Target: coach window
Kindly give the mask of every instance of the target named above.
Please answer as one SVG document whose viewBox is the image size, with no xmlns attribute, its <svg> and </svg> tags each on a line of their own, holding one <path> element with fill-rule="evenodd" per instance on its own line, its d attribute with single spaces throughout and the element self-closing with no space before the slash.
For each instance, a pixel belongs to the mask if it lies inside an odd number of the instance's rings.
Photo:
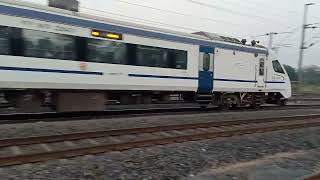
<svg viewBox="0 0 320 180">
<path fill-rule="evenodd" d="M 281 65 L 278 60 L 276 60 L 272 62 L 273 64 L 274 71 L 278 73 L 285 74 L 285 73 Z"/>
<path fill-rule="evenodd" d="M 126 64 L 126 56 L 127 48 L 125 43 L 104 40 L 94 39 L 88 39 L 88 51 L 87 49 L 88 60 L 91 62 L 105 63 L 116 64 Z"/>
<path fill-rule="evenodd" d="M 147 46 L 137 45 L 136 54 L 137 52 L 136 65 L 140 66 L 155 67 L 169 68 L 169 61 L 168 54 L 168 50 L 163 48 L 151 47 Z"/>
<path fill-rule="evenodd" d="M 170 54 L 172 55 L 172 60 L 171 60 L 173 64 L 173 67 L 171 68 L 180 69 L 187 69 L 187 51 L 177 50 L 170 50 Z"/>
<path fill-rule="evenodd" d="M 210 69 L 210 54 L 208 53 L 204 53 L 203 56 L 203 70 L 205 71 L 209 71 Z"/>
<path fill-rule="evenodd" d="M 264 59 L 260 59 L 259 66 L 259 74 L 260 76 L 264 76 L 265 70 L 265 63 Z"/>
<path fill-rule="evenodd" d="M 7 27 L 0 26 L 0 54 L 4 55 L 8 55 L 10 52 L 10 43 L 9 28 Z"/>
<path fill-rule="evenodd" d="M 32 30 L 28 30 L 24 29 L 23 31 L 24 49 L 24 56 L 31 57 L 44 58 L 55 59 L 70 60 L 74 60 L 76 56 L 75 45 L 75 38 L 71 36 L 65 35 L 46 32 Z"/>
</svg>

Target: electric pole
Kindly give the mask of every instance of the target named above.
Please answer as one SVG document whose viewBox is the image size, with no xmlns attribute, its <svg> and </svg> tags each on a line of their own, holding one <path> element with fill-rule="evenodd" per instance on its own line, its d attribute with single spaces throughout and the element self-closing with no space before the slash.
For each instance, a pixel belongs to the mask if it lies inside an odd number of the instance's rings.
<svg viewBox="0 0 320 180">
<path fill-rule="evenodd" d="M 307 23 L 308 7 L 312 5 L 314 5 L 314 3 L 309 3 L 304 5 L 304 9 L 303 24 L 302 33 L 300 49 L 298 65 L 298 89 L 299 89 L 302 83 L 303 79 L 302 65 L 303 65 L 304 50 L 306 49 L 305 44 L 305 33 L 306 29 L 310 28 L 308 24 Z"/>
<path fill-rule="evenodd" d="M 266 34 L 268 37 L 269 35 L 269 42 L 268 49 L 271 50 L 272 50 L 273 46 L 272 47 L 273 43 L 273 36 L 278 34 L 279 33 L 271 32 Z"/>
<path fill-rule="evenodd" d="M 269 32 L 271 33 L 267 33 L 262 35 L 254 36 L 255 37 L 268 36 L 269 38 L 269 42 L 268 47 L 269 51 L 271 51 L 273 47 L 273 40 L 275 35 L 288 34 L 293 33 L 291 32 Z"/>
</svg>

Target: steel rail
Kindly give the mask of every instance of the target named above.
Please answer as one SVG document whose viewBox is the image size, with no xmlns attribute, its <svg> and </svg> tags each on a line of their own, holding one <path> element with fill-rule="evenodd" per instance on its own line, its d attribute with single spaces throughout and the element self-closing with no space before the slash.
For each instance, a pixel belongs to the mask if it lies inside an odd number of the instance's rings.
<svg viewBox="0 0 320 180">
<path fill-rule="evenodd" d="M 56 113 L 57 112 L 34 113 L 18 113 L 4 114 L 0 114 L 0 125 L 13 124 L 20 124 L 42 122 L 55 122 L 72 121 L 85 120 L 98 119 L 119 118 L 134 117 L 151 116 L 172 115 L 187 114 L 185 113 L 192 114 L 215 113 L 226 112 L 236 112 L 251 111 L 249 112 L 268 110 L 278 110 L 301 109 L 305 109 L 320 108 L 320 105 L 289 105 L 284 107 L 274 106 L 264 106 L 259 109 L 251 109 L 245 108 L 234 110 L 223 111 L 219 110 L 215 107 L 211 107 L 207 109 L 202 109 L 198 107 L 192 107 L 170 108 L 164 108 L 142 109 L 113 110 L 104 111 L 78 112 Z"/>
<path fill-rule="evenodd" d="M 320 174 L 316 175 L 303 179 L 306 180 L 320 180 Z"/>
<path fill-rule="evenodd" d="M 186 135 L 174 135 L 173 137 L 169 137 L 153 138 L 145 140 L 140 140 L 110 144 L 99 145 L 95 145 L 87 147 L 77 148 L 77 147 L 70 149 L 36 153 L 32 154 L 27 154 L 15 156 L 3 157 L 0 158 L 0 167 L 31 163 L 41 162 L 49 160 L 65 158 L 69 158 L 91 154 L 99 154 L 114 151 L 122 151 L 135 148 L 149 147 L 157 145 L 162 145 L 192 141 L 197 141 L 216 138 L 219 137 L 228 137 L 232 136 L 249 134 L 260 133 L 283 130 L 292 129 L 312 127 L 316 127 L 320 126 L 320 119 L 317 118 L 312 121 L 288 121 L 284 123 L 272 122 L 266 125 L 265 123 L 260 124 L 260 126 L 248 126 L 246 127 L 240 126 L 240 129 L 235 127 L 230 128 L 229 126 L 225 126 L 218 131 L 210 132 L 206 132 L 198 131 L 197 133 Z"/>
<path fill-rule="evenodd" d="M 178 130 L 183 130 L 203 128 L 230 126 L 250 124 L 256 123 L 255 124 L 261 123 L 283 121 L 300 120 L 300 119 L 304 120 L 320 118 L 320 114 L 310 114 L 306 115 L 284 116 L 267 118 L 255 119 L 246 119 L 234 120 L 220 121 L 201 123 L 183 124 L 179 124 L 162 126 L 142 127 L 138 128 L 122 129 L 109 130 L 103 131 L 81 132 L 77 133 L 63 134 L 44 136 L 38 136 L 18 138 L 0 139 L 0 147 L 16 146 L 25 145 L 39 144 L 60 142 L 65 141 L 79 140 L 84 139 L 105 137 L 108 136 L 117 136 L 131 134 L 154 133 L 158 132 Z"/>
</svg>

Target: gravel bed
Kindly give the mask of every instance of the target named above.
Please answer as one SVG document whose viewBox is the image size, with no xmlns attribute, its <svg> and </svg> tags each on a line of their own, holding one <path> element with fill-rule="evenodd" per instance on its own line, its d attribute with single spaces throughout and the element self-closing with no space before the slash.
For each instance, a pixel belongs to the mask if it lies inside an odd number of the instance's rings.
<svg viewBox="0 0 320 180">
<path fill-rule="evenodd" d="M 227 138 L 221 138 L 210 140 L 169 145 L 170 146 L 159 146 L 150 148 L 136 149 L 123 152 L 116 152 L 94 156 L 90 156 L 74 158 L 70 160 L 56 160 L 43 163 L 34 164 L 10 167 L 0 169 L 0 179 L 7 180 L 43 180 L 114 180 L 143 180 L 154 179 L 158 180 L 181 179 L 197 179 L 201 178 L 202 173 L 212 169 L 216 169 L 220 167 L 225 167 L 239 163 L 247 162 L 284 152 L 291 153 L 310 151 L 318 152 L 320 149 L 320 128 L 305 128 L 307 129 L 292 130 L 273 132 L 268 133 L 242 136 Z M 319 152 L 303 160 L 297 160 L 306 168 L 299 174 L 311 174 L 320 168 L 315 166 L 320 160 Z M 221 179 L 238 179 L 237 173 L 232 176 L 221 177 Z M 278 166 L 286 167 L 285 163 L 278 162 Z"/>
<path fill-rule="evenodd" d="M 318 114 L 320 113 L 320 109 L 290 109 L 288 110 L 270 110 L 245 112 L 236 112 L 214 113 L 193 114 L 181 115 L 172 115 L 150 116 L 141 117 L 123 118 L 104 119 L 92 120 L 69 121 L 61 122 L 44 122 L 24 124 L 0 125 L 0 139 L 7 138 L 11 138 L 32 136 L 49 135 L 58 134 L 79 132 L 88 131 L 92 131 L 116 129 L 140 127 L 145 127 L 162 125 L 183 124 L 187 123 L 210 122 L 229 120 L 249 119 L 273 117 L 293 115 Z"/>
<path fill-rule="evenodd" d="M 309 150 L 287 153 L 280 153 L 257 160 L 242 163 L 238 163 L 228 166 L 212 169 L 209 170 L 199 175 L 187 178 L 187 180 L 203 180 L 222 179 L 253 180 L 293 180 L 301 180 L 309 177 L 319 171 L 320 167 L 320 161 L 319 163 L 320 155 L 320 149 L 316 149 L 314 150 Z"/>
<path fill-rule="evenodd" d="M 305 104 L 310 105 L 318 105 L 320 104 L 320 100 L 311 100 L 313 101 L 307 100 L 290 100 L 288 103 L 288 105 L 307 105 Z"/>
</svg>

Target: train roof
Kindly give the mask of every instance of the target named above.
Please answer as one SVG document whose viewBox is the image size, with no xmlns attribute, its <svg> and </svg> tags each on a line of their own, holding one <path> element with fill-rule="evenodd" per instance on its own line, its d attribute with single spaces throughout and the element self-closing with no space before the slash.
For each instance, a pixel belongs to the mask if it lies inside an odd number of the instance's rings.
<svg viewBox="0 0 320 180">
<path fill-rule="evenodd" d="M 224 36 L 220 36 L 210 32 L 210 36 L 205 36 L 202 34 L 197 33 L 191 34 L 160 28 L 143 25 L 106 18 L 87 14 L 60 9 L 50 7 L 33 3 L 21 2 L 14 0 L 0 0 L 0 14 L 4 14 L 16 16 L 53 22 L 78 26 L 105 30 L 109 30 L 117 32 L 124 33 L 153 38 L 199 45 L 222 48 L 255 53 L 268 54 L 268 50 L 263 47 L 256 47 L 243 45 L 238 43 L 235 38 L 229 38 Z M 214 34 L 215 38 L 212 38 Z"/>
<path fill-rule="evenodd" d="M 202 31 L 193 33 L 194 34 L 203 36 L 209 38 L 211 40 L 220 41 L 232 43 L 238 44 L 242 44 L 241 41 L 236 38 L 229 37 L 220 35 L 215 33 L 206 32 Z"/>
</svg>

